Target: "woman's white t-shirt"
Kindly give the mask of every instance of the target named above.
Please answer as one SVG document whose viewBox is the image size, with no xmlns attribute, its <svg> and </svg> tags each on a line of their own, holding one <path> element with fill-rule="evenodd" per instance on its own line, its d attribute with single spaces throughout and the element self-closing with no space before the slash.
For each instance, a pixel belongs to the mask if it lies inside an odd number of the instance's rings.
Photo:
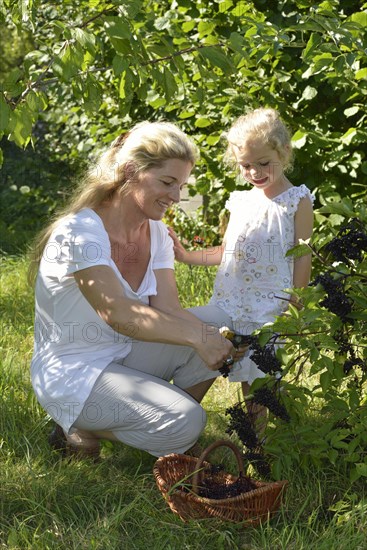
<svg viewBox="0 0 367 550">
<path fill-rule="evenodd" d="M 149 265 L 139 289 L 135 292 L 123 278 L 112 258 L 110 241 L 101 219 L 93 210 L 86 208 L 77 213 L 65 217 L 53 232 L 43 252 L 36 284 L 35 325 L 34 351 L 31 366 L 31 380 L 39 402 L 45 409 L 64 429 L 69 430 L 81 411 L 98 376 L 111 361 L 120 361 L 129 354 L 132 344 L 132 339 L 114 330 L 102 320 L 80 291 L 73 276 L 75 272 L 97 265 L 105 265 L 111 267 L 120 281 L 128 298 L 149 304 L 149 297 L 158 294 L 154 269 L 174 268 L 173 243 L 163 222 L 150 220 L 151 251 Z M 121 251 L 128 262 L 134 245 Z"/>
</svg>

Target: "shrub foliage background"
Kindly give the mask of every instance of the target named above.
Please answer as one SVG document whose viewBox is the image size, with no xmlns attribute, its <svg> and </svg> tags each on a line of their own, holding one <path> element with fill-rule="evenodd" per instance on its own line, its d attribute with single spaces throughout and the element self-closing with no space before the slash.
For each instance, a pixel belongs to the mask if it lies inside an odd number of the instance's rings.
<svg viewBox="0 0 367 550">
<path fill-rule="evenodd" d="M 235 185 L 235 177 L 222 165 L 223 145 L 221 134 L 240 113 L 259 105 L 270 105 L 277 108 L 290 126 L 297 155 L 293 179 L 316 191 L 322 205 L 330 199 L 364 195 L 367 170 L 365 116 L 365 97 L 367 89 L 366 44 L 367 5 L 353 0 L 315 2 L 311 0 L 252 1 L 232 0 L 177 0 L 158 2 L 149 0 L 66 0 L 61 3 L 50 3 L 43 0 L 3 0 L 0 4 L 3 55 L 0 100 L 0 135 L 6 156 L 1 192 L 5 212 L 9 203 L 22 202 L 28 185 L 32 200 L 39 200 L 52 212 L 54 199 L 60 199 L 93 151 L 139 120 L 165 118 L 177 122 L 200 144 L 201 156 L 192 193 L 199 192 L 207 197 L 204 214 L 209 225 L 215 225 L 227 194 Z M 7 138 L 22 148 L 34 144 L 30 156 L 38 157 L 38 167 L 56 162 L 66 164 L 57 179 L 27 163 L 27 178 L 18 165 L 9 167 L 11 153 L 6 143 Z M 29 215 L 5 224 L 10 232 L 9 241 L 22 246 L 22 231 L 38 227 L 45 219 L 45 212 L 39 216 Z"/>
<path fill-rule="evenodd" d="M 222 165 L 224 144 L 220 137 L 236 116 L 255 106 L 268 105 L 277 108 L 291 129 L 296 158 L 292 182 L 307 184 L 317 195 L 316 232 L 312 244 L 314 252 L 314 277 L 330 272 L 339 279 L 352 302 L 352 311 L 346 323 L 322 305 L 327 297 L 321 284 L 303 290 L 304 311 L 293 310 L 262 331 L 263 342 L 275 332 L 283 337 L 285 344 L 278 352 L 283 365 L 282 396 L 292 420 L 287 424 L 276 419 L 269 425 L 266 449 L 273 457 L 273 475 L 280 477 L 285 467 L 329 463 L 341 467 L 352 480 L 367 475 L 366 438 L 366 363 L 366 256 L 337 262 L 325 247 L 350 218 L 357 218 L 366 228 L 366 107 L 367 75 L 366 54 L 367 4 L 351 0 L 314 2 L 310 0 L 208 0 L 175 0 L 169 1 L 139 0 L 68 0 L 54 4 L 41 0 L 3 0 L 0 4 L 1 31 L 0 136 L 4 159 L 0 182 L 2 249 L 5 253 L 22 250 L 37 229 L 50 217 L 96 149 L 105 145 L 138 120 L 166 118 L 177 123 L 197 141 L 202 154 L 190 192 L 206 195 L 203 212 L 189 223 L 182 213 L 170 213 L 169 220 L 190 241 L 200 232 L 206 241 L 216 245 L 218 220 L 228 193 L 237 185 L 235 175 Z M 360 359 L 346 374 L 345 363 L 354 357 Z"/>
<path fill-rule="evenodd" d="M 297 246 L 292 252 L 297 256 L 312 248 L 316 275 L 308 288 L 298 290 L 299 298 L 304 306 L 302 311 L 290 305 L 288 314 L 277 318 L 275 322 L 264 327 L 259 332 L 259 341 L 264 346 L 281 343 L 281 348 L 274 348 L 276 360 L 275 367 L 271 368 L 268 360 L 261 369 L 268 373 L 266 377 L 255 382 L 252 387 L 253 392 L 264 387 L 271 389 L 288 413 L 289 418 L 281 419 L 282 414 L 270 415 L 270 422 L 266 431 L 265 452 L 270 456 L 274 477 L 280 477 L 287 468 L 337 467 L 351 482 L 367 474 L 367 354 L 367 212 L 364 205 L 354 208 L 349 204 L 348 216 L 342 219 L 340 225 L 332 227 L 329 235 L 310 244 Z M 322 210 L 334 214 L 341 209 L 332 205 Z"/>
</svg>

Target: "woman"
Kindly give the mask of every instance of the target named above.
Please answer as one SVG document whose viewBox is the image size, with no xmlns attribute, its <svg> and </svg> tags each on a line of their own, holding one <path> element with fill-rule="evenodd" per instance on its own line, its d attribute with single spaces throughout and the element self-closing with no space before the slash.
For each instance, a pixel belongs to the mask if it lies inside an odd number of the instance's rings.
<svg viewBox="0 0 367 550">
<path fill-rule="evenodd" d="M 120 441 L 158 456 L 174 452 L 183 453 L 194 444 L 205 426 L 205 413 L 199 404 L 224 362 L 232 363 L 235 351 L 230 342 L 221 337 L 217 327 L 222 325 L 221 311 L 214 307 L 196 309 L 194 314 L 182 308 L 179 302 L 173 268 L 174 261 L 173 244 L 166 227 L 161 220 L 168 208 L 180 200 L 180 191 L 188 179 L 196 158 L 196 150 L 189 138 L 174 125 L 166 122 L 142 122 L 118 139 L 101 157 L 82 183 L 69 205 L 40 237 L 32 271 L 38 270 L 36 285 L 35 343 L 31 369 L 32 384 L 39 402 L 58 425 L 50 441 L 58 448 L 65 443 L 68 449 L 83 455 L 98 455 L 100 438 Z"/>
</svg>

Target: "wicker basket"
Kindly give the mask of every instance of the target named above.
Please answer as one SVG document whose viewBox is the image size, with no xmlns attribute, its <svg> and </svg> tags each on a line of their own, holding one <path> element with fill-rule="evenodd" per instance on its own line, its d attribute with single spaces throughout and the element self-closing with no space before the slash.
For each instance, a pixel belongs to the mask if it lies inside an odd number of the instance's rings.
<svg viewBox="0 0 367 550">
<path fill-rule="evenodd" d="M 197 495 L 197 491 L 202 479 L 210 470 L 211 464 L 205 461 L 208 454 L 219 446 L 226 446 L 232 449 L 236 457 L 239 468 L 240 475 L 244 475 L 242 456 L 239 450 L 230 440 L 219 440 L 210 445 L 202 454 L 199 459 L 185 455 L 177 454 L 172 454 L 159 458 L 154 465 L 153 472 L 159 489 L 173 512 L 179 515 L 182 520 L 209 518 L 217 518 L 232 522 L 242 523 L 246 525 L 257 525 L 262 521 L 266 521 L 280 507 L 283 492 L 288 483 L 287 481 L 267 482 L 252 480 L 256 488 L 252 490 L 231 498 L 217 499 L 205 498 Z M 234 483 L 238 478 L 222 471 L 215 475 L 225 486 Z"/>
</svg>

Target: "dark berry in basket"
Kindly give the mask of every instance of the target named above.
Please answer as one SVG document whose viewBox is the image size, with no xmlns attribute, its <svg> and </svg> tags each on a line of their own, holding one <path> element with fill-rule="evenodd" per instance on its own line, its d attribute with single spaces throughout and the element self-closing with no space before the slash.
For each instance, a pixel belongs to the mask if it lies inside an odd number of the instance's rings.
<svg viewBox="0 0 367 550">
<path fill-rule="evenodd" d="M 222 481 L 208 477 L 203 480 L 200 485 L 198 495 L 204 498 L 215 499 L 223 499 L 235 497 L 255 489 L 256 485 L 249 477 L 240 475 L 236 481 L 229 483 L 225 480 Z"/>
</svg>

